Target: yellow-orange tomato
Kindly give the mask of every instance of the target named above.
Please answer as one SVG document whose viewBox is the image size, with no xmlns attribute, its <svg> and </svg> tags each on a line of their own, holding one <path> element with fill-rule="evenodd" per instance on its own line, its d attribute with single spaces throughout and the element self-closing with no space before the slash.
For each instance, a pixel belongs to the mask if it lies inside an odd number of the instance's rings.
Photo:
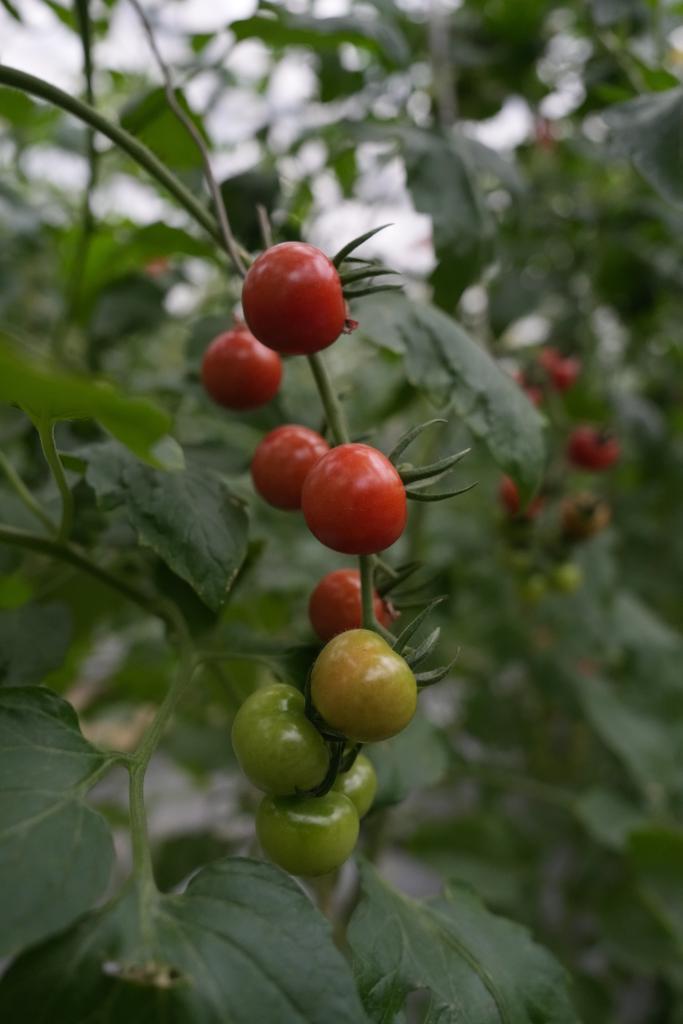
<svg viewBox="0 0 683 1024">
<path fill-rule="evenodd" d="M 361 742 L 373 742 L 391 737 L 407 726 L 415 713 L 417 701 L 417 686 L 414 674 L 404 659 L 392 650 L 388 643 L 378 634 L 366 629 L 355 629 L 344 632 L 328 642 L 315 663 L 311 678 L 311 693 L 314 704 L 327 723 L 350 739 Z"/>
</svg>

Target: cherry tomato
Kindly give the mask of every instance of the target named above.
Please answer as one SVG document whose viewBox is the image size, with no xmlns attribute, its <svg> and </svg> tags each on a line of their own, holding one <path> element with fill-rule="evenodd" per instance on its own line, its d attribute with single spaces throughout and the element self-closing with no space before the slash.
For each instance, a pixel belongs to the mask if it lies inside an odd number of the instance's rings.
<svg viewBox="0 0 683 1024">
<path fill-rule="evenodd" d="M 404 485 L 396 469 L 380 451 L 364 444 L 342 444 L 330 450 L 311 471 L 305 481 L 302 498 L 302 509 L 309 529 L 325 546 L 346 554 L 369 554 L 384 550 L 401 536 L 407 521 L 407 503 Z"/>
<path fill-rule="evenodd" d="M 556 566 L 553 571 L 551 577 L 551 584 L 558 590 L 565 593 L 574 593 L 581 587 L 583 580 L 583 573 L 581 567 L 573 562 L 565 562 Z"/>
<path fill-rule="evenodd" d="M 301 508 L 303 484 L 312 467 L 330 450 L 327 442 L 315 431 L 301 425 L 285 425 L 274 429 L 258 444 L 253 457 L 251 467 L 252 480 L 257 491 L 267 502 L 277 508 L 291 510 Z"/>
<path fill-rule="evenodd" d="M 613 465 L 620 458 L 620 446 L 617 439 L 604 433 L 593 427 L 587 425 L 583 425 L 576 428 L 570 435 L 567 447 L 567 457 L 575 466 L 592 471 L 602 471 Z"/>
<path fill-rule="evenodd" d="M 522 586 L 522 597 L 530 604 L 537 605 L 546 594 L 547 590 L 547 578 L 541 573 L 534 573 L 525 580 Z"/>
<path fill-rule="evenodd" d="M 264 797 L 257 811 L 256 828 L 258 839 L 268 857 L 276 864 L 292 874 L 310 876 L 325 874 L 338 868 L 351 854 L 358 838 L 359 826 L 358 814 L 352 801 L 342 793 L 331 791 L 322 797 L 288 798 Z"/>
<path fill-rule="evenodd" d="M 346 630 L 360 628 L 362 621 L 361 584 L 359 571 L 351 569 L 340 569 L 329 573 L 321 579 L 311 594 L 308 607 L 311 624 L 321 640 L 328 641 L 334 636 Z M 389 625 L 394 617 L 387 603 L 374 590 L 373 605 L 376 620 L 385 626 Z"/>
<path fill-rule="evenodd" d="M 365 629 L 355 629 L 340 634 L 327 643 L 315 662 L 311 677 L 311 695 L 315 706 L 326 722 L 351 740 L 359 742 L 371 742 L 386 739 L 396 734 L 406 727 L 415 713 L 417 702 L 417 687 L 415 677 L 405 660 L 391 649 L 387 642 L 376 633 Z"/>
<path fill-rule="evenodd" d="M 202 380 L 205 389 L 213 400 L 224 407 L 235 410 L 248 410 L 264 405 L 276 395 L 282 379 L 282 362 L 278 355 L 260 343 L 244 324 L 238 324 L 230 330 L 215 337 L 204 353 L 201 370 Z"/>
<path fill-rule="evenodd" d="M 537 516 L 543 507 L 545 500 L 543 496 L 539 495 L 532 499 L 523 512 L 520 513 L 521 504 L 519 492 L 517 485 L 509 476 L 505 475 L 501 479 L 499 487 L 499 497 L 501 502 L 511 517 L 516 517 L 521 514 L 524 518 L 531 520 Z"/>
<path fill-rule="evenodd" d="M 244 701 L 234 720 L 232 731 L 233 749 L 244 773 L 255 786 L 269 793 L 280 795 L 294 794 L 298 790 L 308 790 L 320 784 L 325 776 L 329 763 L 329 754 L 323 738 L 304 713 L 305 703 L 303 695 L 293 687 L 283 684 L 272 684 L 256 691 Z"/>
<path fill-rule="evenodd" d="M 554 347 L 545 347 L 539 353 L 537 359 L 548 375 L 552 384 L 556 390 L 563 392 L 571 388 L 579 375 L 581 368 L 581 363 L 579 359 L 569 356 L 565 357 Z"/>
<path fill-rule="evenodd" d="M 264 344 L 278 352 L 289 354 L 312 354 L 331 345 L 344 330 L 346 315 L 346 308 L 340 277 L 333 263 L 322 251 L 311 245 L 299 242 L 284 242 L 268 249 L 257 258 L 248 271 L 243 285 L 242 303 L 245 319 L 256 337 Z"/>
<path fill-rule="evenodd" d="M 372 805 L 377 791 L 377 776 L 373 765 L 369 758 L 362 754 L 358 754 L 350 770 L 339 775 L 334 784 L 333 789 L 342 793 L 352 801 L 360 818 L 364 817 Z"/>
<path fill-rule="evenodd" d="M 586 540 L 605 529 L 611 520 L 611 509 L 607 501 L 600 499 L 589 493 L 583 493 L 578 495 L 566 497 L 563 501 L 561 511 L 562 531 L 565 538 L 574 541 Z"/>
</svg>

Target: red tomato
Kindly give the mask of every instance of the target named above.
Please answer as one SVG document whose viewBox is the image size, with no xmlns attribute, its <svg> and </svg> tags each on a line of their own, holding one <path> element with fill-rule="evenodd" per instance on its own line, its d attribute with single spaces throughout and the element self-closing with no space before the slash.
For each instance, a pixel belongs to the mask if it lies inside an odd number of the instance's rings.
<svg viewBox="0 0 683 1024">
<path fill-rule="evenodd" d="M 565 391 L 571 388 L 575 382 L 581 370 L 581 361 L 574 357 L 564 357 L 555 347 L 544 347 L 538 354 L 537 361 L 541 365 L 548 375 L 554 388 L 559 391 Z"/>
<path fill-rule="evenodd" d="M 513 372 L 514 378 L 526 394 L 528 398 L 535 406 L 539 406 L 543 400 L 543 392 L 538 386 L 527 383 L 524 373 L 520 370 Z"/>
<path fill-rule="evenodd" d="M 325 546 L 346 554 L 369 554 L 384 550 L 401 536 L 407 521 L 407 503 L 404 485 L 396 469 L 380 451 L 364 444 L 350 443 L 333 448 L 312 470 L 305 481 L 302 498 L 302 509 L 309 529 Z"/>
<path fill-rule="evenodd" d="M 251 464 L 251 475 L 256 490 L 267 502 L 277 508 L 291 510 L 300 508 L 304 482 L 311 469 L 329 450 L 329 445 L 318 433 L 304 426 L 296 425 L 286 425 L 273 429 L 257 446 Z"/>
<path fill-rule="evenodd" d="M 348 630 L 360 628 L 362 624 L 361 589 L 360 572 L 352 569 L 340 569 L 329 573 L 320 580 L 311 595 L 309 602 L 309 617 L 314 630 L 323 641 L 327 641 L 336 635 Z M 386 627 L 391 623 L 393 616 L 389 607 L 375 590 L 373 598 L 374 615 L 377 621 Z"/>
<path fill-rule="evenodd" d="M 576 466 L 591 471 L 602 471 L 613 465 L 620 458 L 620 446 L 617 439 L 587 425 L 578 426 L 571 434 L 567 446 L 567 456 L 570 462 Z"/>
<path fill-rule="evenodd" d="M 236 410 L 254 409 L 270 401 L 278 391 L 282 376 L 282 362 L 278 355 L 260 343 L 244 324 L 237 324 L 229 331 L 215 337 L 204 353 L 201 371 L 204 388 L 213 400 L 224 407 Z"/>
<path fill-rule="evenodd" d="M 501 479 L 499 487 L 499 497 L 501 502 L 511 517 L 517 517 L 520 513 L 521 502 L 518 488 L 515 482 L 509 476 L 505 475 Z M 540 494 L 532 500 L 522 514 L 524 518 L 531 519 L 535 518 L 538 514 L 543 506 L 545 500 Z"/>
<path fill-rule="evenodd" d="M 345 301 L 338 272 L 330 259 L 316 247 L 301 242 L 286 242 L 271 247 L 256 259 L 246 275 L 242 293 L 242 304 L 245 318 L 256 337 L 264 344 L 278 352 L 289 354 L 310 354 L 330 346 L 344 330 L 346 315 Z"/>
</svg>

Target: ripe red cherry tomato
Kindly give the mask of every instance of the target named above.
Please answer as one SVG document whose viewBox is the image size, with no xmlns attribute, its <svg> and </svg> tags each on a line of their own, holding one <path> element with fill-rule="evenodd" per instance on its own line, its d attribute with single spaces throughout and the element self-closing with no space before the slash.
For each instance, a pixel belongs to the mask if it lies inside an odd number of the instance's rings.
<svg viewBox="0 0 683 1024">
<path fill-rule="evenodd" d="M 245 319 L 256 337 L 264 344 L 278 352 L 289 354 L 310 354 L 330 346 L 344 330 L 346 314 L 345 302 L 340 277 L 333 263 L 322 251 L 311 245 L 299 242 L 285 242 L 269 248 L 257 258 L 248 271 L 243 285 L 242 303 Z"/>
<path fill-rule="evenodd" d="M 273 862 L 292 874 L 310 876 L 325 874 L 339 867 L 350 855 L 357 841 L 359 829 L 358 813 L 351 799 L 339 792 L 331 791 L 322 797 L 286 798 L 264 797 L 257 811 L 256 828 L 259 841 L 265 852 Z"/>
<path fill-rule="evenodd" d="M 259 342 L 244 324 L 240 324 L 213 339 L 203 356 L 201 371 L 204 388 L 213 400 L 224 407 L 235 410 L 254 409 L 270 401 L 278 391 L 282 376 L 282 362 L 277 354 Z"/>
<path fill-rule="evenodd" d="M 509 476 L 505 475 L 501 478 L 499 489 L 499 497 L 501 502 L 510 516 L 515 518 L 521 514 L 525 519 L 533 519 L 538 515 L 544 503 L 544 499 L 541 495 L 534 497 L 522 513 L 520 512 L 521 506 L 519 491 L 515 482 Z"/>
<path fill-rule="evenodd" d="M 301 425 L 285 425 L 274 429 L 258 444 L 253 457 L 251 467 L 252 480 L 257 491 L 267 502 L 277 508 L 291 510 L 300 508 L 304 483 L 311 469 L 330 449 L 326 441 L 315 431 Z"/>
<path fill-rule="evenodd" d="M 602 471 L 613 465 L 620 458 L 620 446 L 617 439 L 587 425 L 583 425 L 576 428 L 570 435 L 567 447 L 567 457 L 575 466 L 592 471 Z"/>
<path fill-rule="evenodd" d="M 373 742 L 388 738 L 403 730 L 413 717 L 417 704 L 417 684 L 413 673 L 405 660 L 391 648 L 380 635 L 365 629 L 345 631 L 329 641 L 316 660 L 311 675 L 311 696 L 316 708 L 330 726 L 355 742 Z"/>
<path fill-rule="evenodd" d="M 359 571 L 351 569 L 340 569 L 329 573 L 320 580 L 311 595 L 309 602 L 309 617 L 314 630 L 323 641 L 328 641 L 334 636 L 347 630 L 359 628 L 362 623 L 361 584 Z M 375 590 L 373 598 L 374 611 L 376 620 L 386 627 L 394 619 L 390 609 Z"/>
<path fill-rule="evenodd" d="M 359 555 L 379 552 L 394 543 L 402 535 L 407 519 L 407 503 L 404 485 L 396 469 L 386 457 L 376 449 L 363 444 L 353 443 L 335 447 L 317 463 L 306 478 L 302 496 L 302 509 L 309 529 L 324 545 L 342 553 Z"/>
<path fill-rule="evenodd" d="M 563 392 L 570 389 L 574 384 L 579 375 L 581 368 L 580 360 L 572 356 L 563 357 L 557 349 L 552 347 L 545 347 L 538 354 L 538 362 L 547 373 L 554 388 L 559 391 Z"/>
</svg>

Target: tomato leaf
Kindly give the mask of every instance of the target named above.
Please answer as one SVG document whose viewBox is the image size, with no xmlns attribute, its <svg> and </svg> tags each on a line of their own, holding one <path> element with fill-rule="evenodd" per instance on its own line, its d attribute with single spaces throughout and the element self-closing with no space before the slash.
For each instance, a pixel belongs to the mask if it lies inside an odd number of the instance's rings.
<svg viewBox="0 0 683 1024">
<path fill-rule="evenodd" d="M 601 114 L 611 130 L 611 141 L 616 152 L 627 157 L 642 176 L 664 199 L 678 205 L 683 204 L 683 176 L 681 172 L 681 154 L 683 150 L 683 88 L 678 88 L 643 96 L 604 110 Z"/>
<path fill-rule="evenodd" d="M 549 953 L 535 943 L 525 928 L 490 913 L 470 887 L 459 883 L 448 884 L 442 896 L 425 902 L 414 901 L 386 884 L 368 863 L 361 866 L 362 897 L 350 923 L 349 938 L 362 997 L 370 1017 L 377 1022 L 392 1021 L 411 992 L 427 989 L 431 995 L 429 1020 L 470 1021 L 487 1024 L 579 1024 L 570 1000 L 565 972 Z"/>
<path fill-rule="evenodd" d="M 213 611 L 219 610 L 224 603 L 246 553 L 247 535 L 247 517 L 241 505 L 219 477 L 203 467 L 191 466 L 183 472 L 168 474 L 157 471 L 132 460 L 124 450 L 112 443 L 88 448 L 88 467 L 86 478 L 105 508 L 123 507 L 141 543 L 155 551 L 174 572 L 188 583 Z"/>
<path fill-rule="evenodd" d="M 162 896 L 151 906 L 143 945 L 137 893 L 131 889 L 111 907 L 89 916 L 65 935 L 21 957 L 0 983 L 0 1016 L 5 1020 L 24 1019 L 36 1024 L 73 1024 L 77 1020 L 97 1024 L 123 1019 L 148 1024 L 253 1024 L 258 1021 L 286 1024 L 362 1024 L 366 1020 L 349 969 L 332 942 L 329 926 L 297 883 L 275 868 L 247 859 L 225 859 L 206 868 L 193 878 L 183 895 Z"/>
<path fill-rule="evenodd" d="M 39 362 L 13 346 L 6 337 L 0 334 L 0 401 L 17 404 L 32 415 L 57 420 L 93 418 L 124 444 L 139 458 L 165 469 L 178 469 L 182 464 L 182 451 L 168 433 L 171 426 L 171 417 L 146 399 L 124 395 L 108 382 L 64 373 L 43 360 Z"/>
<path fill-rule="evenodd" d="M 433 306 L 415 303 L 401 296 L 393 296 L 389 299 L 374 297 L 365 299 L 353 308 L 360 322 L 359 334 L 375 345 L 404 355 L 407 377 L 413 385 L 426 393 L 442 408 L 450 407 L 466 424 L 474 436 L 483 442 L 496 462 L 519 483 L 526 495 L 531 493 L 537 484 L 544 465 L 545 454 L 542 419 L 515 382 L 454 320 Z"/>
<path fill-rule="evenodd" d="M 107 884 L 113 861 L 113 846 L 110 831 L 103 818 L 84 803 L 85 792 L 110 759 L 83 739 L 75 712 L 67 702 L 52 692 L 39 687 L 11 688 L 0 690 L 0 929 L 0 954 L 6 955 L 66 927 L 96 901 Z"/>
<path fill-rule="evenodd" d="M 71 615 L 65 604 L 53 603 L 44 605 L 27 604 L 17 609 L 0 611 L 0 683 L 22 685 L 40 682 L 45 675 L 62 664 L 71 641 Z"/>
</svg>

